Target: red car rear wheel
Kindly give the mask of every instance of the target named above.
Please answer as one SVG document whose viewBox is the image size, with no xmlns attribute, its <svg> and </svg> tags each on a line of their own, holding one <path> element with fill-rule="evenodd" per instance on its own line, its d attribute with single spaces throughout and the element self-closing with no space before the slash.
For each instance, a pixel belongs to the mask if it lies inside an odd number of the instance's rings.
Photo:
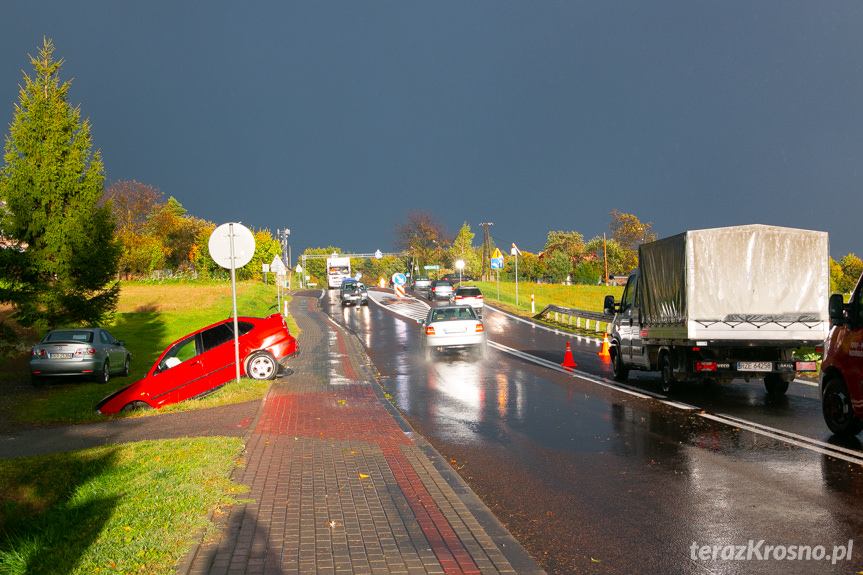
<svg viewBox="0 0 863 575">
<path fill-rule="evenodd" d="M 270 380 L 275 378 L 278 371 L 278 364 L 274 357 L 269 352 L 255 352 L 248 359 L 246 365 L 246 372 L 249 377 L 258 380 Z"/>
</svg>

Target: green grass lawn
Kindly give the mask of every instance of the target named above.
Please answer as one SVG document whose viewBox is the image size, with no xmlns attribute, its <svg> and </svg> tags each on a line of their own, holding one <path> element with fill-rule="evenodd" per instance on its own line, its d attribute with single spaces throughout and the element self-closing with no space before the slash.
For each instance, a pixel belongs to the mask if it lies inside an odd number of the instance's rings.
<svg viewBox="0 0 863 575">
<path fill-rule="evenodd" d="M 505 310 L 526 317 L 532 317 L 539 313 L 548 305 L 555 305 L 580 310 L 602 312 L 603 299 L 607 295 L 613 295 L 618 302 L 623 292 L 623 287 L 547 284 L 538 284 L 527 282 L 519 282 L 516 294 L 516 284 L 512 282 L 494 282 L 471 282 L 472 285 L 477 285 L 482 291 L 484 300 Z M 561 329 L 598 337 L 603 331 L 579 329 L 568 323 L 554 322 L 554 316 L 551 315 L 537 321 Z M 531 295 L 535 297 L 531 306 Z M 600 328 L 606 328 L 605 324 L 600 324 Z"/>
<path fill-rule="evenodd" d="M 101 573 L 146 574 L 175 574 L 174 566 L 212 526 L 209 517 L 211 511 L 223 505 L 230 505 L 241 488 L 230 481 L 229 475 L 243 447 L 239 438 L 213 437 L 142 442 L 89 449 L 70 453 L 0 461 L 0 572 L 4 575 L 69 575 Z"/>
</svg>

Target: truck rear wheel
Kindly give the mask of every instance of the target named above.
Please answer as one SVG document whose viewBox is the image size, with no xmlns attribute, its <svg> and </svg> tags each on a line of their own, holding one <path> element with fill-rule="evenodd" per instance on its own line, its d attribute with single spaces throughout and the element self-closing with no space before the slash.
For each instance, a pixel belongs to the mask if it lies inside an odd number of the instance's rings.
<svg viewBox="0 0 863 575">
<path fill-rule="evenodd" d="M 667 394 L 671 394 L 674 390 L 676 382 L 674 376 L 672 365 L 669 353 L 663 353 L 660 357 L 659 363 L 661 376 L 661 383 L 662 391 Z"/>
<path fill-rule="evenodd" d="M 828 428 L 837 435 L 849 437 L 856 435 L 863 429 L 863 421 L 854 414 L 849 393 L 845 381 L 840 377 L 832 376 L 824 387 L 822 398 L 822 413 Z"/>
<path fill-rule="evenodd" d="M 780 374 L 769 374 L 764 377 L 765 388 L 769 394 L 781 395 L 786 393 L 789 386 L 789 382 L 784 380 Z"/>
<path fill-rule="evenodd" d="M 619 382 L 624 382 L 627 380 L 629 371 L 623 362 L 619 347 L 615 346 L 611 348 L 610 353 L 612 357 L 612 364 L 613 378 Z"/>
</svg>

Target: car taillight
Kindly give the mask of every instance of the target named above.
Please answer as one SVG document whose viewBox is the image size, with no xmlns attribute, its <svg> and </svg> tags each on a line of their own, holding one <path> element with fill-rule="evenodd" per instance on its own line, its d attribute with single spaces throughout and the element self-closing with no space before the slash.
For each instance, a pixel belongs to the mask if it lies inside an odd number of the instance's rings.
<svg viewBox="0 0 863 575">
<path fill-rule="evenodd" d="M 717 371 L 717 362 L 696 362 L 696 371 Z"/>
<path fill-rule="evenodd" d="M 74 355 L 82 355 L 89 354 L 91 355 L 96 353 L 96 350 L 93 348 L 90 348 L 82 350 L 77 350 Z"/>
<path fill-rule="evenodd" d="M 484 330 L 483 324 L 479 323 L 476 326 L 476 333 L 480 333 L 485 331 Z"/>
<path fill-rule="evenodd" d="M 426 335 L 435 335 L 435 331 L 434 327 L 430 326 L 429 325 L 426 329 Z"/>
<path fill-rule="evenodd" d="M 46 354 L 46 352 L 43 348 L 43 350 L 38 350 L 34 348 L 34 349 L 31 350 L 31 355 L 34 356 L 43 356 L 43 358 Z"/>
</svg>

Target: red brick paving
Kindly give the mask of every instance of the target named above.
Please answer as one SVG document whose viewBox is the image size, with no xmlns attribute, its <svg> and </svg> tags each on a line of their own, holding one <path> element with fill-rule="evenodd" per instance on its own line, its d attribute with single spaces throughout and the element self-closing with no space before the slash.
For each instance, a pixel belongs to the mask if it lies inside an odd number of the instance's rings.
<svg viewBox="0 0 863 575">
<path fill-rule="evenodd" d="M 399 447 L 412 443 L 391 417 L 367 384 L 354 384 L 340 387 L 331 392 L 295 394 L 272 389 L 261 417 L 255 430 L 255 434 L 362 441 L 378 444 L 404 495 L 440 563 L 447 574 L 480 574 L 478 568 Z M 339 337 L 341 351 L 344 345 Z"/>
</svg>

